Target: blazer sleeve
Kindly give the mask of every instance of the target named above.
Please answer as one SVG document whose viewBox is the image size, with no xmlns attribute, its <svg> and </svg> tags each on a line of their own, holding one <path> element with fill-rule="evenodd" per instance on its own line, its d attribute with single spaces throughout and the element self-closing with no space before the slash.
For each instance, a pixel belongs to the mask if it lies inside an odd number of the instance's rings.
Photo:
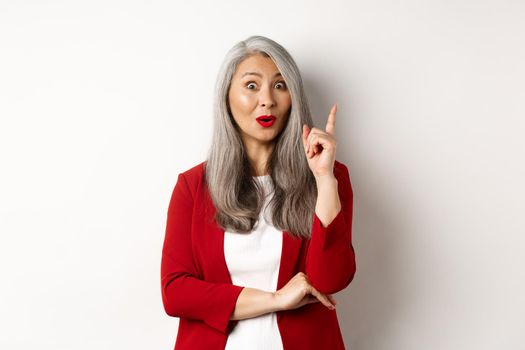
<svg viewBox="0 0 525 350">
<path fill-rule="evenodd" d="M 314 210 L 311 236 L 307 252 L 305 267 L 305 272 L 314 288 L 325 294 L 332 294 L 342 290 L 348 286 L 355 276 L 356 266 L 355 252 L 352 243 L 353 192 L 347 167 L 341 162 L 339 166 L 335 168 L 334 173 L 338 183 L 338 189 L 341 205 L 341 209 L 337 215 L 327 227 L 323 226 Z"/>
<path fill-rule="evenodd" d="M 166 229 L 162 252 L 161 267 L 161 280 L 162 300 L 165 311 L 169 316 L 188 318 L 202 321 L 222 333 L 227 333 L 236 322 L 234 319 L 230 325 L 230 317 L 234 310 L 238 296 L 244 287 L 226 283 L 213 283 L 200 279 L 192 253 L 191 234 L 193 199 L 186 180 L 183 174 L 179 174 L 178 179 L 172 194 L 168 208 Z"/>
</svg>

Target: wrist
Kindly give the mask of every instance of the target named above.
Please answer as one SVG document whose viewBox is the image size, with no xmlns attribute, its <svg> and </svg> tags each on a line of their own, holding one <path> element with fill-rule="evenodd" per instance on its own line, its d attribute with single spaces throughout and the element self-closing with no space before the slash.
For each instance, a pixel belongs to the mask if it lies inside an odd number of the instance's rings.
<svg viewBox="0 0 525 350">
<path fill-rule="evenodd" d="M 277 292 L 271 292 L 270 295 L 269 303 L 271 308 L 272 308 L 273 312 L 280 311 L 284 310 L 283 309 L 279 302 L 279 300 Z"/>
<path fill-rule="evenodd" d="M 320 188 L 337 188 L 337 186 L 338 182 L 336 177 L 332 174 L 328 174 L 326 175 L 316 176 L 315 179 L 318 190 Z"/>
</svg>

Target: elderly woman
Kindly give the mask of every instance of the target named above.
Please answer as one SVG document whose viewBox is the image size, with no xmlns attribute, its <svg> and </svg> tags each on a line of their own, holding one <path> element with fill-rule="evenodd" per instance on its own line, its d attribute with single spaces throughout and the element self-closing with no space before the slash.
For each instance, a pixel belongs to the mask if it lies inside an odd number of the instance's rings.
<svg viewBox="0 0 525 350">
<path fill-rule="evenodd" d="M 218 75 L 214 108 L 214 130 L 211 146 L 206 160 L 179 174 L 167 211 L 167 222 L 161 262 L 161 285 L 163 305 L 168 315 L 181 318 L 174 349 L 286 349 L 345 349 L 338 322 L 333 294 L 346 288 L 354 278 L 356 267 L 352 238 L 353 195 L 348 169 L 344 164 L 335 160 L 336 144 L 335 136 L 336 104 L 332 107 L 324 130 L 310 127 L 312 121 L 299 70 L 290 54 L 278 43 L 263 36 L 252 36 L 235 45 L 227 54 Z"/>
</svg>

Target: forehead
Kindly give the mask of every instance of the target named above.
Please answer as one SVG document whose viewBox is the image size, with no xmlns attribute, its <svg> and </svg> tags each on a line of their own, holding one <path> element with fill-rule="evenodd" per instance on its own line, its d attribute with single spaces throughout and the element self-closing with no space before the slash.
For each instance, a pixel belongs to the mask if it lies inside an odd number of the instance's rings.
<svg viewBox="0 0 525 350">
<path fill-rule="evenodd" d="M 273 61 L 270 57 L 266 57 L 260 54 L 255 54 L 241 61 L 237 67 L 235 74 L 236 78 L 241 78 L 245 76 L 265 76 L 274 77 L 281 74 Z"/>
</svg>

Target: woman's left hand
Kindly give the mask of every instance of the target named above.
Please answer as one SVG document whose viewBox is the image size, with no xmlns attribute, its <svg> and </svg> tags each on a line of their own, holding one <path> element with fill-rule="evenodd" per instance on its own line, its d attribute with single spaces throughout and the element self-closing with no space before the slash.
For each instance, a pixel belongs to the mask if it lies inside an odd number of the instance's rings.
<svg viewBox="0 0 525 350">
<path fill-rule="evenodd" d="M 303 133 L 302 137 L 306 155 L 309 166 L 315 177 L 318 178 L 327 175 L 333 176 L 333 169 L 335 161 L 336 146 L 335 133 L 335 126 L 337 106 L 335 103 L 328 116 L 328 120 L 324 131 L 315 127 L 311 129 L 305 123 L 303 126 Z"/>
</svg>

